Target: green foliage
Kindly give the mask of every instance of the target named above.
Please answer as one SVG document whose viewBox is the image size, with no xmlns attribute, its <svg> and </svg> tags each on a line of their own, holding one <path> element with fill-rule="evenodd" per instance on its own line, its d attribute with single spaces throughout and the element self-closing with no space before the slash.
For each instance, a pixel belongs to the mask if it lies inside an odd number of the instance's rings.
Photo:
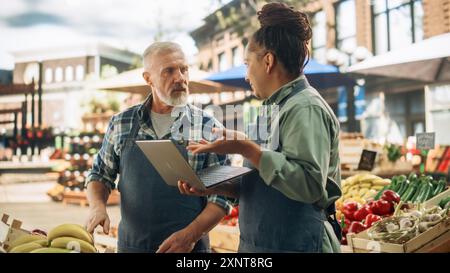
<svg viewBox="0 0 450 273">
<path fill-rule="evenodd" d="M 397 145 L 391 144 L 387 144 L 386 143 L 385 148 L 387 151 L 388 160 L 392 162 L 396 162 L 402 155 L 401 148 L 402 147 Z"/>
</svg>

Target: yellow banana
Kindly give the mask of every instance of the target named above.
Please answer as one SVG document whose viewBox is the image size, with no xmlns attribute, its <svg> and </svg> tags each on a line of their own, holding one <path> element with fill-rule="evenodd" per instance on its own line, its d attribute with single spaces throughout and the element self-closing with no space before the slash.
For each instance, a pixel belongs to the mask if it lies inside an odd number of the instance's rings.
<svg viewBox="0 0 450 273">
<path fill-rule="evenodd" d="M 83 253 L 93 253 L 97 252 L 94 246 L 83 240 L 71 237 L 60 237 L 55 239 L 51 242 L 50 246 L 54 248 L 59 248 L 68 249 Z"/>
<path fill-rule="evenodd" d="M 35 241 L 40 240 L 45 240 L 46 238 L 42 235 L 31 234 L 27 234 L 27 235 L 22 236 L 11 242 L 11 244 L 9 244 L 8 250 L 15 248 L 17 246 Z"/>
<path fill-rule="evenodd" d="M 378 191 L 382 189 L 383 189 L 384 186 L 378 185 L 374 186 L 371 188 Z"/>
<path fill-rule="evenodd" d="M 365 193 L 369 191 L 369 189 L 367 188 L 363 188 L 359 190 L 358 195 L 362 197 L 362 195 L 363 197 Z"/>
<path fill-rule="evenodd" d="M 354 196 L 358 194 L 359 190 L 358 189 L 354 189 L 352 190 L 348 193 L 352 196 Z"/>
<path fill-rule="evenodd" d="M 344 187 L 342 190 L 342 193 L 345 194 L 348 192 L 348 187 Z"/>
<path fill-rule="evenodd" d="M 368 174 L 364 174 L 361 178 L 360 176 L 359 182 L 370 181 L 378 179 L 379 179 L 381 178 L 377 176 L 369 173 L 366 173 Z"/>
<path fill-rule="evenodd" d="M 360 186 L 362 188 L 366 188 L 370 189 L 372 187 L 372 183 L 368 182 L 363 182 L 365 183 L 361 183 Z"/>
<path fill-rule="evenodd" d="M 43 247 L 39 244 L 34 242 L 29 242 L 31 243 L 22 244 L 15 247 L 11 249 L 9 253 L 28 253 L 36 249 L 42 248 Z"/>
<path fill-rule="evenodd" d="M 378 179 L 380 180 L 376 180 L 372 181 L 372 184 L 375 186 L 380 186 L 384 187 L 385 186 L 390 185 L 391 181 L 387 179 Z"/>
<path fill-rule="evenodd" d="M 57 248 L 40 248 L 32 251 L 29 253 L 71 253 L 72 251 L 72 250 Z"/>
<path fill-rule="evenodd" d="M 41 240 L 37 240 L 32 242 L 40 245 L 42 246 L 40 247 L 47 247 L 49 245 L 49 241 L 47 239 L 43 239 Z"/>
<path fill-rule="evenodd" d="M 86 231 L 82 226 L 75 224 L 63 224 L 58 226 L 51 230 L 48 234 L 48 240 L 51 241 L 56 238 L 61 237 L 72 237 L 80 239 L 89 243 L 93 246 L 93 238 L 91 234 Z"/>
</svg>

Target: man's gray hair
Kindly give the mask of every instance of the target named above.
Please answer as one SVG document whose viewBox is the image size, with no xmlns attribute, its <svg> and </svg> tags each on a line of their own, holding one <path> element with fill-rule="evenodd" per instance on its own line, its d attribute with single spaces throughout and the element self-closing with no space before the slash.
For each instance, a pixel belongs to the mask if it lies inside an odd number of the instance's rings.
<svg viewBox="0 0 450 273">
<path fill-rule="evenodd" d="M 145 71 L 150 69 L 150 57 L 156 54 L 158 54 L 164 52 L 169 52 L 178 51 L 183 52 L 181 47 L 179 44 L 172 42 L 155 42 L 146 48 L 142 56 L 143 60 L 144 67 Z"/>
</svg>

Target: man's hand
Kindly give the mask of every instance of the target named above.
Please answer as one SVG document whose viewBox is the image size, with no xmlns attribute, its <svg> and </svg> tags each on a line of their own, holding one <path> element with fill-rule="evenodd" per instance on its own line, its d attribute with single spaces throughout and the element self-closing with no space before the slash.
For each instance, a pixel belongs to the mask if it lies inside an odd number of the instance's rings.
<svg viewBox="0 0 450 273">
<path fill-rule="evenodd" d="M 106 210 L 106 207 L 102 206 L 97 206 L 99 207 L 94 207 L 90 208 L 89 213 L 88 219 L 85 226 L 86 226 L 87 231 L 92 234 L 97 226 L 101 225 L 105 234 L 109 234 L 110 224 L 110 220 Z"/>
<path fill-rule="evenodd" d="M 187 182 L 183 181 L 178 181 L 178 188 L 180 192 L 181 193 L 186 195 L 197 196 L 206 196 L 214 194 L 219 194 L 221 193 L 216 190 L 212 189 L 208 189 L 204 190 L 198 189 L 195 188 L 190 186 Z"/>
<path fill-rule="evenodd" d="M 174 233 L 165 240 L 159 247 L 156 253 L 188 253 L 192 251 L 197 241 L 199 240 L 200 236 L 196 235 L 194 232 L 189 230 L 186 228 L 181 230 Z"/>
<path fill-rule="evenodd" d="M 181 194 L 193 196 L 202 196 L 217 195 L 221 195 L 230 197 L 235 198 L 239 198 L 239 189 L 237 188 L 238 184 L 231 182 L 226 182 L 205 190 L 198 189 L 190 186 L 188 182 L 182 181 L 178 181 L 178 188 Z"/>
</svg>

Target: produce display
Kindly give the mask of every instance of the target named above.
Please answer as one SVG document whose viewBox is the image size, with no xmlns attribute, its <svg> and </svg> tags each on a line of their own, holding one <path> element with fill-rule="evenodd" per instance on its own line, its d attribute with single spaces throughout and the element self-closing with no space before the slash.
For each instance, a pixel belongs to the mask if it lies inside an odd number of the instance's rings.
<svg viewBox="0 0 450 273">
<path fill-rule="evenodd" d="M 341 242 L 345 246 L 347 243 L 346 235 L 349 233 L 359 233 L 370 228 L 380 221 L 396 221 L 388 217 L 392 216 L 399 203 L 406 204 L 420 204 L 432 198 L 445 190 L 447 183 L 445 179 L 434 180 L 432 176 L 426 176 L 424 175 L 418 176 L 412 172 L 409 176 L 401 175 L 392 177 L 392 179 L 383 179 L 374 175 L 363 173 L 348 178 L 342 182 L 342 186 L 343 196 L 336 202 L 337 216 L 341 223 L 343 238 Z M 444 198 L 439 205 L 442 209 L 450 207 L 450 198 Z"/>
<path fill-rule="evenodd" d="M 396 192 L 400 197 L 402 201 L 407 202 L 418 203 L 422 203 L 428 200 L 437 195 L 445 190 L 447 184 L 446 179 L 434 180 L 432 176 L 424 176 L 426 175 L 418 176 L 412 172 L 407 178 L 405 175 L 396 176 L 392 177 L 391 184 L 384 187 L 375 197 L 376 200 L 382 195 L 385 190 L 390 190 Z"/>
<path fill-rule="evenodd" d="M 344 246 L 348 243 L 346 237 L 347 233 L 359 233 L 369 228 L 377 222 L 382 220 L 385 217 L 392 215 L 396 206 L 400 201 L 400 196 L 392 191 L 389 190 L 384 192 L 379 200 L 373 200 L 363 205 L 361 205 L 354 201 L 346 202 L 341 210 L 343 214 L 341 218 L 341 224 L 343 237 L 341 242 Z"/>
<path fill-rule="evenodd" d="M 355 201 L 361 204 L 365 204 L 369 200 L 373 199 L 378 192 L 386 186 L 390 185 L 391 181 L 388 179 L 384 179 L 375 175 L 368 173 L 362 173 L 350 177 L 342 181 L 341 182 L 342 192 L 343 196 L 337 200 L 336 205 L 338 209 L 344 202 L 351 201 Z"/>
<path fill-rule="evenodd" d="M 29 234 L 19 237 L 10 244 L 6 250 L 10 253 L 96 253 L 97 251 L 94 245 L 94 241 L 92 235 L 85 230 L 82 226 L 75 224 L 63 224 L 54 228 L 47 233 L 40 230 L 34 230 Z"/>
<path fill-rule="evenodd" d="M 402 244 L 410 240 L 420 234 L 428 230 L 446 219 L 450 216 L 449 209 L 443 209 L 439 206 L 432 206 L 434 207 L 421 209 L 417 208 L 401 210 L 393 216 L 382 220 L 376 223 L 368 230 L 368 234 L 371 239 L 389 243 Z"/>
</svg>

